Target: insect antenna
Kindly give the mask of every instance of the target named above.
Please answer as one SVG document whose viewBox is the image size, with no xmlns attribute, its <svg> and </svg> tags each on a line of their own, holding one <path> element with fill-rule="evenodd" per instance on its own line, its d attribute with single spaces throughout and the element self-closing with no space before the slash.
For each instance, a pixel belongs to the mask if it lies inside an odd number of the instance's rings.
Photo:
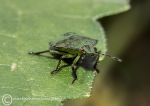
<svg viewBox="0 0 150 106">
<path fill-rule="evenodd" d="M 99 53 L 102 55 L 103 55 L 107 56 L 116 61 L 121 62 L 122 62 L 122 59 L 120 59 L 116 57 L 112 56 L 109 54 Z"/>
</svg>

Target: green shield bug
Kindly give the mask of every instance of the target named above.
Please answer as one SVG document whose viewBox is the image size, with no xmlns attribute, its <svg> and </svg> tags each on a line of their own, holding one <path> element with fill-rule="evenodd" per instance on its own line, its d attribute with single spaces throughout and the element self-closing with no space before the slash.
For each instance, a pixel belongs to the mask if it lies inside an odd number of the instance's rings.
<svg viewBox="0 0 150 106">
<path fill-rule="evenodd" d="M 100 55 L 105 55 L 110 57 L 114 60 L 121 62 L 121 59 L 114 57 L 111 56 L 107 54 L 104 54 L 99 51 L 98 52 L 96 47 L 95 47 L 98 41 L 98 40 L 90 38 L 83 36 L 81 36 L 77 34 L 72 32 L 69 32 L 64 34 L 64 39 L 58 41 L 54 43 L 49 43 L 49 49 L 47 50 L 36 52 L 29 52 L 29 54 L 36 55 L 40 55 L 40 54 L 48 52 L 53 56 L 58 59 L 59 59 L 59 61 L 56 67 L 57 68 L 50 73 L 53 74 L 59 72 L 62 68 L 66 66 L 70 66 L 71 64 L 72 71 L 72 75 L 73 79 L 72 84 L 77 80 L 77 76 L 76 72 L 79 67 L 81 66 L 87 69 L 88 70 L 95 70 L 98 74 L 99 72 L 99 68 L 98 70 L 97 63 L 98 65 Z M 67 62 L 68 64 L 69 65 L 60 66 L 62 60 Z"/>
</svg>

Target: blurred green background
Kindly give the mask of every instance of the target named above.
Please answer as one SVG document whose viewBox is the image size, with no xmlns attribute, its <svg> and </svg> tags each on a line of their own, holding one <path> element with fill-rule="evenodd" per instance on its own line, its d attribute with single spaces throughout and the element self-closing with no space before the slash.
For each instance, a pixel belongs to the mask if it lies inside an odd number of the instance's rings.
<svg viewBox="0 0 150 106">
<path fill-rule="evenodd" d="M 97 75 L 96 79 L 95 80 L 94 87 L 92 90 L 91 97 L 83 99 L 70 100 L 66 100 L 64 103 L 65 106 L 150 106 L 150 1 L 148 0 L 130 0 L 131 8 L 129 11 L 119 14 L 107 17 L 103 17 L 105 18 L 99 20 L 102 24 L 106 32 L 106 36 L 108 45 L 108 52 L 119 57 L 123 59 L 123 63 L 118 63 L 111 60 L 112 59 L 105 58 L 101 63 L 101 72 L 102 74 Z M 104 75 L 103 72 L 107 72 Z"/>
</svg>

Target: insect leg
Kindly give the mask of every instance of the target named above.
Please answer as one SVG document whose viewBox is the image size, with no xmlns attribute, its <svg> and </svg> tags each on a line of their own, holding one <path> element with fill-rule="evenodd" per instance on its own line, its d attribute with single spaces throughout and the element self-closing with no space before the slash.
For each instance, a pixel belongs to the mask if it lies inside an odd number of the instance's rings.
<svg viewBox="0 0 150 106">
<path fill-rule="evenodd" d="M 73 55 L 67 54 L 62 56 L 61 56 L 57 65 L 56 69 L 51 72 L 51 74 L 57 73 L 59 71 L 64 67 L 65 67 L 65 65 L 60 67 L 59 67 L 61 63 L 61 61 L 65 58 L 73 58 L 75 56 Z M 67 65 L 66 64 L 66 66 L 67 66 Z"/>
<path fill-rule="evenodd" d="M 65 55 L 66 55 L 66 53 L 53 50 L 49 50 L 50 53 L 52 54 Z"/>
<path fill-rule="evenodd" d="M 71 65 L 68 64 L 64 64 L 66 65 L 61 65 L 63 66 L 59 67 L 59 71 L 60 70 Z"/>
<path fill-rule="evenodd" d="M 74 80 L 77 80 L 77 74 L 76 73 L 79 66 L 76 65 L 80 58 L 80 56 L 78 55 L 73 62 L 72 67 L 72 75 L 73 79 L 72 84 L 76 81 Z"/>
<path fill-rule="evenodd" d="M 29 54 L 35 55 L 39 55 L 43 53 L 49 52 L 49 50 L 43 50 L 45 51 L 33 52 L 29 52 Z"/>
<path fill-rule="evenodd" d="M 98 74 L 100 72 L 97 66 L 99 62 L 96 62 L 95 66 L 94 67 L 95 70 Z"/>
<path fill-rule="evenodd" d="M 56 70 L 52 71 L 51 74 L 55 74 L 60 71 L 64 68 L 70 66 L 69 64 L 66 64 L 61 66 Z"/>
<path fill-rule="evenodd" d="M 95 68 L 96 72 L 99 73 L 100 72 L 99 69 Z"/>
<path fill-rule="evenodd" d="M 97 60 L 96 58 L 96 62 L 94 66 L 95 71 L 98 73 L 100 72 L 97 66 L 98 66 L 99 62 L 99 58 L 100 56 L 98 54 Z M 100 52 L 101 51 L 97 52 L 99 54 Z"/>
<path fill-rule="evenodd" d="M 73 76 L 72 85 L 77 79 L 77 74 L 76 74 L 78 67 L 77 65 L 72 65 L 72 78 Z"/>
<path fill-rule="evenodd" d="M 51 74 L 57 73 L 59 70 L 59 65 L 61 64 L 62 58 L 62 56 L 59 60 L 59 61 L 55 70 L 52 71 Z"/>
</svg>

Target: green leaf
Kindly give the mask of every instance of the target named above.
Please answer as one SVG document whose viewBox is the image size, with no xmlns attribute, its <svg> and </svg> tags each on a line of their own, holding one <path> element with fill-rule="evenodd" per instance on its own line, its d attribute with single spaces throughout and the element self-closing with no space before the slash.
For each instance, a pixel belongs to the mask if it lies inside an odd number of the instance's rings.
<svg viewBox="0 0 150 106">
<path fill-rule="evenodd" d="M 98 18 L 117 13 L 129 9 L 128 1 L 122 0 L 58 0 L 60 1 L 52 0 L 24 0 L 0 0 L 0 64 L 0 95 L 9 94 L 12 96 L 13 100 L 12 105 L 17 106 L 26 105 L 24 106 L 35 105 L 46 105 L 59 106 L 63 100 L 68 99 L 72 99 L 82 97 L 86 97 L 90 96 L 90 92 L 92 87 L 92 83 L 95 75 L 92 71 L 87 72 L 81 68 L 78 71 L 78 79 L 72 86 L 71 67 L 64 68 L 61 72 L 56 75 L 50 75 L 49 73 L 56 67 L 58 60 L 35 56 L 27 55 L 28 51 L 37 51 L 44 50 L 48 49 L 48 42 L 57 40 L 63 37 L 62 34 L 69 32 L 74 32 L 85 35 L 92 38 L 98 39 L 99 43 L 97 44 L 97 48 L 103 52 L 106 52 L 106 42 L 103 29 L 100 24 L 96 21 Z M 42 98 L 39 100 L 25 100 L 31 98 L 37 99 Z M 22 100 L 14 100 L 21 97 L 25 99 Z"/>
</svg>

